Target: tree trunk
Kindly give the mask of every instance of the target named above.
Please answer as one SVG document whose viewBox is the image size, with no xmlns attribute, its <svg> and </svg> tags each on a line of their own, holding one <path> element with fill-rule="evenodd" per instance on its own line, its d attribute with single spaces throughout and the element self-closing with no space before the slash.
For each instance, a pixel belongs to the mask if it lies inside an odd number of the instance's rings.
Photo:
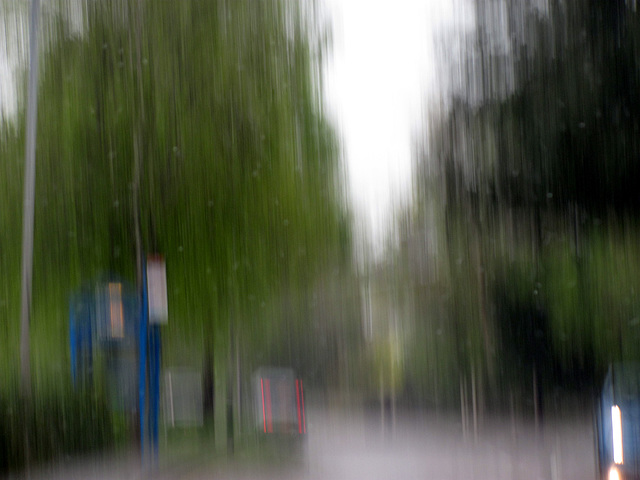
<svg viewBox="0 0 640 480">
<path fill-rule="evenodd" d="M 208 341 L 205 350 L 203 369 L 203 411 L 205 418 L 215 418 L 215 379 L 214 358 L 213 349 Z"/>
<path fill-rule="evenodd" d="M 234 426 L 233 403 L 233 395 L 234 383 L 233 381 L 234 340 L 233 317 L 231 320 L 230 318 L 229 333 L 229 342 L 226 373 L 227 371 L 226 392 L 226 417 L 227 439 L 227 451 L 228 455 L 234 455 Z"/>
</svg>

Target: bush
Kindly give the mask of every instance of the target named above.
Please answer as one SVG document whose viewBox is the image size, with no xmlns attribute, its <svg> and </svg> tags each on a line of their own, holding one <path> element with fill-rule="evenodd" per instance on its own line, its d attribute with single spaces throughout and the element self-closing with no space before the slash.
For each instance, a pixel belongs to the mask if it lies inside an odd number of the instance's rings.
<svg viewBox="0 0 640 480">
<path fill-rule="evenodd" d="M 10 392 L 0 396 L 0 472 L 4 472 L 22 469 L 28 458 L 31 463 L 40 463 L 57 459 L 67 455 L 84 453 L 112 446 L 114 442 L 113 428 L 110 411 L 104 396 L 94 391 L 76 391 L 69 389 L 58 391 L 34 392 L 30 402 L 24 402 L 15 389 Z"/>
</svg>

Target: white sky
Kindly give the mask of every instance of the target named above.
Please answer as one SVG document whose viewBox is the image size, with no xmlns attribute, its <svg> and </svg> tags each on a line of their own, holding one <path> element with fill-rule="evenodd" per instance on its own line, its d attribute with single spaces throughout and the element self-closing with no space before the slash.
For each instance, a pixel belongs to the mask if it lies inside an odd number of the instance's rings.
<svg viewBox="0 0 640 480">
<path fill-rule="evenodd" d="M 409 198 L 411 186 L 411 161 L 412 133 L 418 127 L 423 110 L 425 98 L 434 94 L 437 88 L 437 70 L 434 39 L 436 35 L 452 27 L 455 21 L 454 0 L 324 0 L 332 17 L 333 33 L 333 54 L 326 68 L 325 79 L 326 98 L 342 135 L 349 178 L 351 200 L 360 219 L 371 233 L 374 250 L 380 247 L 392 214 L 392 208 Z"/>
</svg>

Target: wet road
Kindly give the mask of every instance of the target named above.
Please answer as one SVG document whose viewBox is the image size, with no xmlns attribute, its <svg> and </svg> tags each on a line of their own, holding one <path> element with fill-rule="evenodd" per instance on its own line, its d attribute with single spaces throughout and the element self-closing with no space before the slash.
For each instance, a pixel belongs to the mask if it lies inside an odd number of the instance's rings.
<svg viewBox="0 0 640 480">
<path fill-rule="evenodd" d="M 194 480 L 217 479 L 240 480 L 263 479 L 356 480 L 417 479 L 440 480 L 576 480 L 595 479 L 590 417 L 577 415 L 548 423 L 538 432 L 532 423 L 486 420 L 475 436 L 470 430 L 465 437 L 456 418 L 445 419 L 423 414 L 399 416 L 394 426 L 388 424 L 383 428 L 376 414 L 365 415 L 362 411 L 325 413 L 309 411 L 309 434 L 305 454 L 297 462 L 253 462 L 249 465 L 232 462 L 217 463 L 206 459 L 152 470 L 141 467 L 139 458 L 135 456 L 95 459 L 31 471 L 30 479 L 85 479 L 172 479 Z"/>
<path fill-rule="evenodd" d="M 541 431 L 537 431 L 533 423 L 513 422 L 509 420 L 486 421 L 475 436 L 472 430 L 464 437 L 459 423 L 454 419 L 437 419 L 428 416 L 416 415 L 403 417 L 396 422 L 395 429 L 383 431 L 378 422 L 353 415 L 347 416 L 335 415 L 320 426 L 310 438 L 308 462 L 310 478 L 327 479 L 425 479 L 460 480 L 464 479 L 579 480 L 595 478 L 592 429 L 589 418 L 573 418 L 547 424 Z"/>
</svg>

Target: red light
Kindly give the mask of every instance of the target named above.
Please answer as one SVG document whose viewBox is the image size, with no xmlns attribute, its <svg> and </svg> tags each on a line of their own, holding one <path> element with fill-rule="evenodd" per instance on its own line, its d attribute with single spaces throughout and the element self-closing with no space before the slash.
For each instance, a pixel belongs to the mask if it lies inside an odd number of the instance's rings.
<svg viewBox="0 0 640 480">
<path fill-rule="evenodd" d="M 262 397 L 263 417 L 264 431 L 266 434 L 266 421 L 265 408 L 264 393 L 264 389 L 263 380 L 261 377 L 261 385 Z"/>
<path fill-rule="evenodd" d="M 299 433 L 302 433 L 301 416 L 300 402 L 300 398 L 299 381 L 296 379 L 295 383 L 296 387 L 297 407 L 298 421 L 298 425 Z"/>
</svg>

